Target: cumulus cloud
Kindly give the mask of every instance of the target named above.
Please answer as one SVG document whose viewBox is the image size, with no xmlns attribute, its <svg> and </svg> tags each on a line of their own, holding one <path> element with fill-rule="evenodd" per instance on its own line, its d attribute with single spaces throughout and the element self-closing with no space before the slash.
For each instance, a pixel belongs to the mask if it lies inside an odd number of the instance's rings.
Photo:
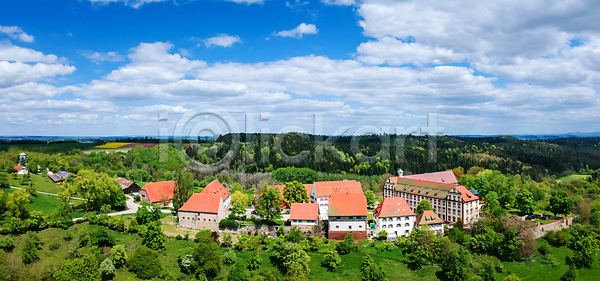
<svg viewBox="0 0 600 281">
<path fill-rule="evenodd" d="M 306 34 L 317 34 L 318 30 L 314 24 L 310 24 L 302 23 L 300 25 L 295 28 L 291 30 L 287 30 L 276 32 L 272 35 L 276 36 L 285 37 L 301 38 Z"/>
<path fill-rule="evenodd" d="M 160 84 L 174 82 L 184 78 L 185 76 L 193 73 L 198 69 L 203 67 L 207 64 L 202 61 L 195 60 L 193 61 L 185 58 L 178 54 L 170 54 L 169 51 L 173 46 L 171 43 L 158 42 L 154 43 L 142 43 L 138 46 L 130 50 L 128 57 L 132 63 L 113 71 L 105 77 L 108 80 L 142 84 Z"/>
<path fill-rule="evenodd" d="M 206 47 L 216 46 L 225 47 L 230 47 L 235 43 L 237 43 L 242 42 L 239 36 L 235 35 L 220 34 L 220 35 L 206 39 L 205 42 Z"/>
<path fill-rule="evenodd" d="M 124 61 L 124 57 L 118 53 L 116 52 L 110 52 L 104 53 L 96 52 L 89 50 L 82 53 L 80 54 L 84 57 L 97 64 L 101 64 L 100 63 L 105 61 L 112 62 Z"/>
<path fill-rule="evenodd" d="M 23 32 L 23 31 L 20 27 L 16 26 L 4 26 L 0 25 L 0 33 L 3 33 L 7 35 L 11 38 L 17 40 L 30 43 L 34 41 L 34 37 Z"/>
<path fill-rule="evenodd" d="M 15 46 L 9 43 L 0 43 L 0 61 L 26 62 L 35 62 L 54 63 L 58 61 L 58 57 L 54 55 L 44 55 L 43 53 L 27 48 Z"/>
<path fill-rule="evenodd" d="M 75 67 L 61 64 L 53 64 L 37 63 L 32 65 L 21 62 L 16 62 L 0 61 L 0 88 L 16 85 L 30 81 L 37 81 L 47 79 L 61 75 L 67 75 L 72 73 L 75 71 Z"/>
<path fill-rule="evenodd" d="M 406 43 L 390 36 L 381 38 L 376 41 L 372 41 L 360 44 L 357 49 L 358 54 L 357 59 L 365 63 L 378 65 L 381 64 L 386 64 L 394 66 L 398 66 L 411 64 L 419 66 L 430 65 L 438 65 L 464 61 L 467 55 L 455 53 L 453 50 L 438 47 L 424 46 L 418 43 Z"/>
</svg>

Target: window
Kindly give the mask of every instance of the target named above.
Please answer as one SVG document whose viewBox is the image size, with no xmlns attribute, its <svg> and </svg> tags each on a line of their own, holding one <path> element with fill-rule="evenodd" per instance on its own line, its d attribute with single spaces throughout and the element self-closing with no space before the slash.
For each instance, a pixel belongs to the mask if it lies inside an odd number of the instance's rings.
<svg viewBox="0 0 600 281">
<path fill-rule="evenodd" d="M 409 217 L 405 217 L 405 220 L 409 220 Z"/>
<path fill-rule="evenodd" d="M 408 234 L 409 232 L 409 230 L 405 230 L 405 234 Z"/>
<path fill-rule="evenodd" d="M 359 225 L 359 228 L 362 228 L 362 225 Z"/>
<path fill-rule="evenodd" d="M 339 229 L 339 225 L 336 225 L 336 229 Z"/>
<path fill-rule="evenodd" d="M 397 228 L 401 227 L 401 224 L 397 224 L 396 227 L 399 227 Z"/>
<path fill-rule="evenodd" d="M 382 222 L 386 222 L 386 218 L 382 218 Z"/>
<path fill-rule="evenodd" d="M 393 225 L 391 224 L 388 225 L 389 228 L 393 228 Z"/>
<path fill-rule="evenodd" d="M 386 229 L 386 225 L 382 225 L 382 229 Z"/>
<path fill-rule="evenodd" d="M 352 226 L 349 226 L 349 229 L 352 229 Z"/>
<path fill-rule="evenodd" d="M 409 227 L 409 223 L 405 223 L 405 227 Z"/>
</svg>

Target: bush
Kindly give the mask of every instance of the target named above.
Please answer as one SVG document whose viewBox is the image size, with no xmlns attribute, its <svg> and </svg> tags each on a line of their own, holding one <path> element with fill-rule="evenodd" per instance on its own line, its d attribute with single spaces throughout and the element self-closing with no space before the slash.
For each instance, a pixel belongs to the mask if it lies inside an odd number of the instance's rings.
<svg viewBox="0 0 600 281">
<path fill-rule="evenodd" d="M 39 238 L 36 233 L 29 232 L 25 243 L 22 250 L 21 251 L 21 258 L 23 262 L 23 263 L 27 264 L 31 263 L 35 260 L 38 259 L 38 249 L 41 249 L 41 244 L 39 240 Z"/>
<path fill-rule="evenodd" d="M 125 230 L 125 224 L 123 218 L 120 216 L 113 216 L 108 219 L 108 227 L 113 230 L 115 230 L 121 232 Z"/>
<path fill-rule="evenodd" d="M 111 253 L 113 257 L 113 264 L 118 267 L 119 267 L 125 264 L 127 259 L 128 258 L 126 253 L 125 246 L 123 245 L 116 245 L 111 249 Z"/>
<path fill-rule="evenodd" d="M 100 271 L 104 279 L 110 279 L 115 274 L 116 270 L 116 269 L 113 263 L 110 259 L 106 258 L 100 265 Z"/>
<path fill-rule="evenodd" d="M 549 248 L 548 244 L 544 244 L 538 248 L 538 250 L 541 255 L 545 255 L 549 253 Z"/>
<path fill-rule="evenodd" d="M 551 254 L 547 254 L 542 261 L 542 264 L 548 264 L 552 266 L 553 267 L 555 267 L 559 265 L 559 263 Z"/>
<path fill-rule="evenodd" d="M 392 242 L 388 241 L 382 241 L 384 242 L 377 243 L 375 244 L 375 248 L 380 251 L 392 251 L 396 248 Z"/>
<path fill-rule="evenodd" d="M 6 251 L 11 251 L 14 247 L 14 241 L 12 238 L 8 237 L 3 237 L 5 238 L 0 238 L 0 248 Z"/>
<path fill-rule="evenodd" d="M 348 253 L 352 251 L 356 251 L 357 247 L 354 243 L 354 238 L 352 234 L 353 233 L 349 233 L 344 237 L 344 241 L 337 243 L 335 247 L 338 253 L 343 255 Z"/>
<path fill-rule="evenodd" d="M 136 276 L 141 279 L 150 279 L 155 277 L 159 275 L 162 271 L 160 259 L 158 257 L 158 253 L 144 246 L 140 246 L 135 250 L 133 255 L 127 263 L 127 267 L 129 271 L 135 272 Z"/>
<path fill-rule="evenodd" d="M 564 231 L 548 231 L 544 237 L 545 240 L 551 245 L 555 247 L 560 247 L 566 245 L 568 240 L 567 235 Z"/>
<path fill-rule="evenodd" d="M 228 250 L 224 252 L 223 256 L 223 260 L 224 264 L 228 265 L 232 265 L 236 263 L 237 261 L 237 255 L 232 250 Z"/>
<path fill-rule="evenodd" d="M 237 221 L 226 218 L 227 219 L 222 219 L 219 223 L 219 228 L 225 228 L 234 229 L 239 227 L 239 223 Z"/>
<path fill-rule="evenodd" d="M 178 234 L 175 238 L 177 240 L 181 240 L 184 238 L 182 236 Z"/>
<path fill-rule="evenodd" d="M 58 249 L 59 247 L 60 249 L 61 244 L 58 242 L 54 242 L 49 245 L 49 250 L 53 251 Z"/>
</svg>

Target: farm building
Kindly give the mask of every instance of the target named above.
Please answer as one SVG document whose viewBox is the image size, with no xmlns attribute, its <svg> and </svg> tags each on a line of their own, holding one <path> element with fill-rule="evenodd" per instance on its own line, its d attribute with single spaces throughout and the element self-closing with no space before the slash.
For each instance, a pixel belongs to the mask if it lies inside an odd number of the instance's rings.
<svg viewBox="0 0 600 281">
<path fill-rule="evenodd" d="M 172 199 L 174 194 L 175 181 L 166 181 L 150 183 L 145 184 L 140 193 L 140 200 L 149 204 L 160 203 L 166 206 L 172 203 Z"/>
<path fill-rule="evenodd" d="M 137 193 L 140 191 L 140 187 L 135 183 L 132 181 L 120 178 L 116 179 L 116 180 L 119 184 L 123 190 L 124 193 L 127 194 L 133 193 Z"/>
</svg>

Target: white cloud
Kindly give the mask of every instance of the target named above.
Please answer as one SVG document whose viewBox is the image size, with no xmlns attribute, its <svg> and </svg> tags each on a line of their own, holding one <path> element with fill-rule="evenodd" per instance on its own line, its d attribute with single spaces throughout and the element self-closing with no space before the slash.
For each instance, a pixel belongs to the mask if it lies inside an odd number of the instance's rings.
<svg viewBox="0 0 600 281">
<path fill-rule="evenodd" d="M 52 85 L 48 84 L 42 84 L 34 82 L 27 82 L 27 83 L 16 85 L 10 87 L 4 88 L 0 88 L 0 95 L 12 99 L 17 99 L 22 100 L 38 98 L 43 97 L 52 97 L 57 96 L 65 92 L 70 88 L 66 87 L 56 87 Z"/>
<path fill-rule="evenodd" d="M 206 47 L 210 47 L 214 45 L 216 46 L 225 47 L 230 47 L 235 43 L 237 43 L 242 42 L 239 36 L 235 35 L 220 34 L 220 35 L 206 39 L 205 42 Z"/>
<path fill-rule="evenodd" d="M 32 65 L 21 62 L 16 62 L 12 63 L 7 61 L 0 61 L 0 88 L 12 86 L 31 81 L 37 81 L 51 78 L 57 76 L 70 74 L 75 71 L 75 67 L 59 64 L 53 64 L 37 63 Z"/>
<path fill-rule="evenodd" d="M 295 28 L 291 30 L 287 30 L 276 32 L 273 34 L 274 36 L 289 37 L 298 38 L 302 38 L 304 34 L 317 34 L 318 30 L 314 24 L 310 24 L 302 23 L 300 25 Z"/>
<path fill-rule="evenodd" d="M 0 61 L 25 62 L 35 62 L 54 63 L 58 61 L 57 56 L 53 55 L 44 55 L 43 53 L 27 48 L 18 47 L 13 45 L 9 43 L 0 43 Z"/>
<path fill-rule="evenodd" d="M 23 32 L 23 31 L 20 27 L 16 26 L 4 26 L 0 25 L 0 33 L 3 33 L 9 36 L 10 38 L 30 43 L 34 41 L 34 37 Z"/>
<path fill-rule="evenodd" d="M 127 6 L 137 9 L 146 4 L 150 3 L 165 2 L 169 0 L 89 0 L 92 4 L 107 5 L 111 3 L 122 3 Z"/>
<path fill-rule="evenodd" d="M 321 0 L 322 3 L 329 5 L 350 6 L 356 4 L 356 0 Z"/>
<path fill-rule="evenodd" d="M 206 63 L 202 61 L 194 61 L 184 58 L 178 54 L 170 54 L 169 50 L 174 46 L 169 43 L 158 42 L 154 43 L 142 43 L 138 46 L 132 49 L 128 57 L 132 63 L 113 71 L 105 77 L 108 80 L 144 84 L 160 84 L 174 82 L 184 78 L 187 75 L 192 74 L 200 68 L 204 67 Z"/>
<path fill-rule="evenodd" d="M 124 57 L 118 53 L 116 52 L 110 52 L 104 53 L 96 52 L 90 50 L 83 52 L 81 55 L 84 57 L 97 64 L 99 64 L 104 61 L 113 62 L 123 61 Z"/>
<path fill-rule="evenodd" d="M 454 53 L 453 50 L 436 47 L 424 46 L 418 43 L 405 43 L 395 38 L 389 36 L 380 38 L 376 41 L 370 41 L 359 45 L 357 49 L 358 54 L 357 59 L 365 63 L 378 65 L 382 64 L 386 64 L 394 66 L 398 66 L 412 64 L 419 66 L 430 65 L 438 65 L 464 61 L 467 55 Z"/>
</svg>

